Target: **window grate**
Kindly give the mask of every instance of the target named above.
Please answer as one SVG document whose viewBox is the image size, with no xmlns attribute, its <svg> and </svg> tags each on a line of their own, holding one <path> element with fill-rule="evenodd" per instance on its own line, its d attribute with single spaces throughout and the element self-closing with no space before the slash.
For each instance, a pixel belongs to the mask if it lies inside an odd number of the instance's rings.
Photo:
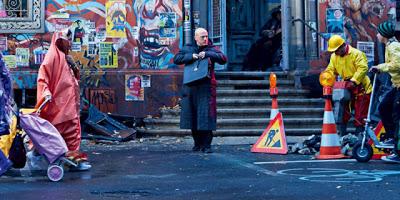
<svg viewBox="0 0 400 200">
<path fill-rule="evenodd" d="M 29 13 L 28 8 L 28 0 L 2 0 L 3 2 L 4 8 L 6 13 L 8 17 L 23 18 L 28 17 Z"/>
</svg>

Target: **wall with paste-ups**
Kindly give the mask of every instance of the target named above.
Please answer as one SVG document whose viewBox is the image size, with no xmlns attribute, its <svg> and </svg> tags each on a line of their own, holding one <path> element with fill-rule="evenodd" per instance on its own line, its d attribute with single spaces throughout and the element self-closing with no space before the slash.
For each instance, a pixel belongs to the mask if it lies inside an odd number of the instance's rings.
<svg viewBox="0 0 400 200">
<path fill-rule="evenodd" d="M 382 22 L 388 20 L 395 20 L 396 14 L 396 2 L 393 0 L 319 0 L 319 24 L 320 30 L 327 39 L 333 34 L 338 34 L 343 36 L 353 47 L 357 47 L 361 50 L 365 52 L 369 60 L 370 65 L 378 61 L 378 56 L 383 56 L 378 54 L 376 33 L 377 35 L 377 26 Z M 321 51 L 325 51 L 327 47 L 327 42 L 322 39 L 320 43 Z"/>
<path fill-rule="evenodd" d="M 182 76 L 182 67 L 173 64 L 172 59 L 182 44 L 182 0 L 116 0 L 112 1 L 102 0 L 93 1 L 89 0 L 46 0 L 46 34 L 2 34 L 0 38 L 0 47 L 2 41 L 6 41 L 5 58 L 6 63 L 11 69 L 14 81 L 14 89 L 36 89 L 36 73 L 45 55 L 50 43 L 53 32 L 69 28 L 72 32 L 72 54 L 76 62 L 81 68 L 81 78 L 80 85 L 83 97 L 103 111 L 112 113 L 142 117 L 149 114 L 158 114 L 158 109 L 163 106 L 175 106 L 178 102 Z"/>
<path fill-rule="evenodd" d="M 319 0 L 318 3 L 319 22 L 318 27 L 323 37 L 319 37 L 320 56 L 318 59 L 310 61 L 310 69 L 308 70 L 308 74 L 318 74 L 327 67 L 330 58 L 330 54 L 327 50 L 327 42 L 332 34 L 338 34 L 345 38 L 348 43 L 357 48 L 365 52 L 370 66 L 383 61 L 384 51 L 383 44 L 379 44 L 376 37 L 377 31 L 377 26 L 383 21 L 396 19 L 396 0 Z"/>
</svg>

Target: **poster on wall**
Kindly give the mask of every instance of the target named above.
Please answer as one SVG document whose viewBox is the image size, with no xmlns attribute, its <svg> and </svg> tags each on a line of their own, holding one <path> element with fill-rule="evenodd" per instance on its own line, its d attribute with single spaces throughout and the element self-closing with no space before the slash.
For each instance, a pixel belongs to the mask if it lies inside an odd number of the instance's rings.
<svg viewBox="0 0 400 200">
<path fill-rule="evenodd" d="M 140 85 L 142 85 L 142 77 L 139 75 L 127 75 L 129 74 L 125 75 L 125 100 L 128 101 L 143 101 L 144 99 L 144 88 Z"/>
<path fill-rule="evenodd" d="M 114 1 L 108 1 L 106 4 L 106 23 L 107 37 L 114 38 L 126 38 L 125 26 L 126 20 L 126 13 L 125 0 L 116 0 Z"/>
<path fill-rule="evenodd" d="M 72 42 L 71 45 L 71 50 L 73 51 L 80 52 L 82 50 L 82 46 L 80 42 Z"/>
<path fill-rule="evenodd" d="M 8 68 L 16 68 L 16 56 L 14 55 L 4 55 L 3 58 L 3 60 L 5 64 Z"/>
<path fill-rule="evenodd" d="M 358 41 L 357 44 L 357 49 L 365 53 L 368 60 L 368 66 L 372 66 L 374 62 L 374 42 L 360 41 Z"/>
<path fill-rule="evenodd" d="M 331 8 L 326 10 L 326 20 L 327 32 L 330 33 L 343 33 L 344 31 L 344 13 L 343 9 L 333 9 Z"/>
<path fill-rule="evenodd" d="M 82 45 L 84 44 L 85 30 L 84 26 L 84 22 L 82 20 L 78 19 L 73 24 L 73 29 L 72 33 L 73 41 L 74 42 L 80 43 Z"/>
<path fill-rule="evenodd" d="M 106 29 L 104 28 L 99 28 L 96 34 L 96 42 L 104 42 L 106 39 Z"/>
<path fill-rule="evenodd" d="M 87 53 L 88 51 L 88 56 L 92 56 L 97 54 L 98 47 L 96 43 L 89 43 L 88 45 L 88 49 Z"/>
<path fill-rule="evenodd" d="M 69 19 L 56 19 L 54 25 L 53 29 L 48 26 L 49 31 L 52 32 L 59 32 L 67 28 L 71 27 L 73 22 Z"/>
<path fill-rule="evenodd" d="M 118 66 L 118 55 L 117 50 L 114 49 L 113 44 L 112 42 L 101 42 L 100 44 L 99 51 L 100 67 L 105 68 L 117 68 Z"/>
<path fill-rule="evenodd" d="M 172 12 L 167 12 L 169 13 L 160 13 L 160 20 L 159 25 L 160 37 L 163 38 L 175 38 L 176 36 L 176 13 Z"/>
<path fill-rule="evenodd" d="M 15 52 L 16 60 L 16 65 L 20 67 L 27 66 L 29 66 L 29 55 L 30 57 L 29 49 L 27 48 L 16 48 L 16 54 Z"/>
<path fill-rule="evenodd" d="M 142 75 L 141 87 L 143 88 L 150 87 L 151 87 L 151 75 Z"/>
<path fill-rule="evenodd" d="M 137 40 L 139 39 L 139 27 L 135 26 L 132 28 L 132 33 L 131 33 L 133 38 Z"/>
</svg>

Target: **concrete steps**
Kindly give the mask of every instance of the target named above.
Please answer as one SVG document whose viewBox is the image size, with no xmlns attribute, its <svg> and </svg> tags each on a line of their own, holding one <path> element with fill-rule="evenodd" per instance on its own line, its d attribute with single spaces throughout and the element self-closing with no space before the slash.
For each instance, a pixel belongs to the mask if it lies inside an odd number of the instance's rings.
<svg viewBox="0 0 400 200">
<path fill-rule="evenodd" d="M 215 132 L 214 133 L 215 136 L 260 136 L 263 132 L 266 127 L 262 128 L 264 129 L 220 129 Z M 158 128 L 144 129 L 142 128 L 137 131 L 144 133 L 145 133 L 150 136 L 186 136 L 191 134 L 190 130 L 178 129 L 156 129 Z M 311 128 L 301 129 L 302 128 L 291 129 L 285 128 L 286 135 L 297 136 L 303 136 L 315 134 L 321 134 L 321 129 L 309 129 Z"/>
<path fill-rule="evenodd" d="M 217 91 L 217 131 L 214 133 L 219 136 L 259 136 L 268 125 L 272 100 L 269 95 L 269 72 L 216 72 L 218 84 Z M 279 109 L 283 114 L 285 130 L 287 135 L 300 136 L 304 136 L 321 133 L 323 119 L 324 99 L 307 98 L 308 90 L 295 88 L 294 84 L 294 80 L 289 74 L 282 72 L 276 72 L 278 80 L 278 89 L 279 93 L 278 100 Z M 179 136 L 190 135 L 190 130 L 183 130 L 179 129 L 179 121 L 180 109 L 160 109 L 160 118 L 144 118 L 145 128 L 138 130 L 144 134 L 166 136 Z"/>
<path fill-rule="evenodd" d="M 270 116 L 270 108 L 240 108 L 225 108 L 217 109 L 218 117 L 223 119 L 236 118 L 238 117 L 243 118 L 261 118 Z M 308 118 L 316 117 L 318 118 L 322 118 L 324 109 L 322 108 L 298 108 L 281 108 L 279 109 L 282 113 L 284 117 L 295 117 L 301 115 Z M 163 109 L 161 112 L 163 117 L 168 118 L 177 118 L 180 114 L 180 110 L 167 109 Z"/>
<path fill-rule="evenodd" d="M 244 98 L 265 97 L 269 97 L 269 89 L 251 89 L 253 90 L 245 89 L 239 89 L 235 90 L 229 89 L 217 89 L 217 97 L 221 97 L 226 98 L 230 97 L 237 98 Z M 307 95 L 308 91 L 307 90 L 299 89 L 279 89 L 278 91 L 279 95 L 277 96 L 288 97 L 298 97 L 303 98 Z"/>
</svg>

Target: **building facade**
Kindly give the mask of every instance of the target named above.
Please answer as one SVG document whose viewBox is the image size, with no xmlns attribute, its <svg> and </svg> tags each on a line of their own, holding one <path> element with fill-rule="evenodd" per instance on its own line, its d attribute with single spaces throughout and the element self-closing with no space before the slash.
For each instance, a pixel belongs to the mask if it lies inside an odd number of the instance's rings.
<svg viewBox="0 0 400 200">
<path fill-rule="evenodd" d="M 259 33 L 264 24 L 271 18 L 271 11 L 281 5 L 282 19 L 282 64 L 291 70 L 323 69 L 327 63 L 316 61 L 325 60 L 326 40 L 331 34 L 342 34 L 349 43 L 366 51 L 369 59 L 375 63 L 382 59 L 382 48 L 376 42 L 376 25 L 385 20 L 395 20 L 397 3 L 393 0 L 259 0 L 100 0 L 95 1 L 85 0 L 0 0 L 0 48 L 13 75 L 16 101 L 21 105 L 29 107 L 35 105 L 37 71 L 48 49 L 52 34 L 65 28 L 70 28 L 73 34 L 72 54 L 76 62 L 81 68 L 81 79 L 80 84 L 82 96 L 103 111 L 121 115 L 144 117 L 148 115 L 158 115 L 159 109 L 165 106 L 172 107 L 178 104 L 182 78 L 182 66 L 173 65 L 172 59 L 182 46 L 193 42 L 193 30 L 198 27 L 203 27 L 209 30 L 210 39 L 228 55 L 229 63 L 223 66 L 217 66 L 218 70 L 242 71 L 243 61 L 250 48 L 259 38 Z"/>
</svg>

